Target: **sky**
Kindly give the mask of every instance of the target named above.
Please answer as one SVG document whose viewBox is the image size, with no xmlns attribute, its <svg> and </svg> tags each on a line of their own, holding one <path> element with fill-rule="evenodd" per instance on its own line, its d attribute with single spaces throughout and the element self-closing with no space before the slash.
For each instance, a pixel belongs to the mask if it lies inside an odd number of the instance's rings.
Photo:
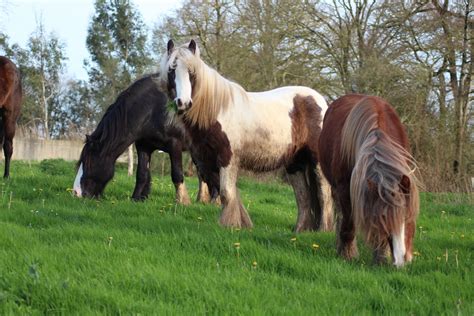
<svg viewBox="0 0 474 316">
<path fill-rule="evenodd" d="M 0 5 L 6 3 L 6 14 L 0 15 L 0 30 L 8 35 L 10 44 L 17 43 L 22 47 L 26 46 L 28 38 L 35 29 L 37 24 L 37 20 L 42 17 L 45 28 L 47 32 L 54 32 L 65 45 L 66 53 L 68 59 L 66 63 L 67 73 L 68 76 L 79 79 L 87 79 L 87 74 L 83 66 L 83 62 L 89 55 L 86 46 L 87 27 L 94 12 L 93 0 L 0 0 Z M 179 6 L 180 0 L 131 0 L 136 5 L 149 29 L 164 15 L 171 12 Z"/>
</svg>

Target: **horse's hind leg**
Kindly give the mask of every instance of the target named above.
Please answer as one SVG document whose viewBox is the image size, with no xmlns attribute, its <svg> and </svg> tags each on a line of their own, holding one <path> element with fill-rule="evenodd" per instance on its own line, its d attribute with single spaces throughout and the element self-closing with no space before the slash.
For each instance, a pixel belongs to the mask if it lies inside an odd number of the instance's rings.
<svg viewBox="0 0 474 316">
<path fill-rule="evenodd" d="M 151 187 L 150 163 L 151 157 L 151 151 L 145 149 L 138 143 L 136 143 L 137 152 L 138 156 L 138 160 L 136 178 L 136 183 L 134 191 L 132 195 L 132 200 L 138 201 L 146 199 L 150 193 Z"/>
<path fill-rule="evenodd" d="M 307 180 L 306 175 L 304 170 L 299 169 L 295 170 L 287 171 L 289 181 L 292 186 L 294 191 L 298 209 L 298 215 L 295 230 L 297 232 L 312 230 L 317 230 L 320 225 L 320 214 L 319 202 L 317 202 L 318 198 L 317 194 L 311 194 L 310 186 Z M 312 208 L 317 205 L 316 209 Z M 319 214 L 316 214 L 317 211 Z"/>
<path fill-rule="evenodd" d="M 11 159 L 13 152 L 13 138 L 15 134 L 15 120 L 12 114 L 7 111 L 3 111 L 3 125 L 4 137 L 3 148 L 5 159 L 5 165 L 4 178 L 9 178 L 10 165 Z"/>
<path fill-rule="evenodd" d="M 358 255 L 358 251 L 355 236 L 355 226 L 351 208 L 350 193 L 349 188 L 345 186 L 340 186 L 332 191 L 337 213 L 337 222 L 336 226 L 337 242 L 337 251 L 344 259 L 352 259 Z"/>
<path fill-rule="evenodd" d="M 186 205 L 190 205 L 191 203 L 184 181 L 182 163 L 182 150 L 183 150 L 181 142 L 175 139 L 172 143 L 171 148 L 169 152 L 169 155 L 171 163 L 171 175 L 176 191 L 176 202 L 180 204 Z"/>
<path fill-rule="evenodd" d="M 223 208 L 220 219 L 220 224 L 227 227 L 242 227 L 249 228 L 253 226 L 252 222 L 240 199 L 236 186 L 238 171 L 238 163 L 235 161 L 231 161 L 230 165 L 224 168 L 221 168 L 220 175 L 220 192 Z"/>
</svg>

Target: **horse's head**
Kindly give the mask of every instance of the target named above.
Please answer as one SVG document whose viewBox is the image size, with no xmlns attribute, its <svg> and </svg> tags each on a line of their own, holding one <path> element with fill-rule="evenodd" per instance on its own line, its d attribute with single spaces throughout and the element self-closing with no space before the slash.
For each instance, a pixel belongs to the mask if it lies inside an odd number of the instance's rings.
<svg viewBox="0 0 474 316">
<path fill-rule="evenodd" d="M 81 153 L 80 159 L 78 162 L 78 168 L 73 189 L 75 195 L 79 197 L 92 197 L 97 198 L 101 196 L 107 184 L 112 178 L 114 174 L 114 159 L 109 155 L 103 153 L 102 146 L 100 142 L 87 134 L 85 144 Z"/>
<path fill-rule="evenodd" d="M 161 71 L 163 74 L 167 73 L 167 85 L 168 95 L 176 103 L 178 114 L 182 114 L 192 107 L 192 99 L 195 80 L 195 71 L 190 60 L 195 58 L 199 58 L 199 50 L 195 41 L 191 40 L 189 44 L 177 48 L 176 49 L 172 40 L 169 40 L 167 47 L 167 53 L 163 63 Z"/>
</svg>

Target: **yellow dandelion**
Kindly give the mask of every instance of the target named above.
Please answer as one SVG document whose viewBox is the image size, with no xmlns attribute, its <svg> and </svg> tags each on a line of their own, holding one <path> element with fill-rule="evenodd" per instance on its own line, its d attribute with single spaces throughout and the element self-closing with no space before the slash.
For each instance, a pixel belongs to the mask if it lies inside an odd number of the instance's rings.
<svg viewBox="0 0 474 316">
<path fill-rule="evenodd" d="M 234 245 L 235 248 L 238 249 L 240 248 L 240 242 L 235 242 Z"/>
<path fill-rule="evenodd" d="M 463 238 L 466 236 L 463 234 L 461 234 L 460 237 Z"/>
<path fill-rule="evenodd" d="M 197 219 L 199 220 L 197 221 L 201 221 L 202 219 L 203 218 L 199 216 Z"/>
<path fill-rule="evenodd" d="M 421 255 L 418 251 L 414 251 L 413 254 L 415 256 L 420 256 Z"/>
<path fill-rule="evenodd" d="M 313 250 L 317 250 L 320 246 L 318 244 L 314 243 L 312 245 Z"/>
<path fill-rule="evenodd" d="M 295 237 L 294 237 L 289 240 L 292 242 L 296 242 L 297 238 Z"/>
<path fill-rule="evenodd" d="M 423 229 L 423 226 L 419 226 L 419 229 Z"/>
<path fill-rule="evenodd" d="M 254 261 L 252 263 L 253 268 L 256 268 L 257 267 L 257 263 L 258 262 Z"/>
</svg>

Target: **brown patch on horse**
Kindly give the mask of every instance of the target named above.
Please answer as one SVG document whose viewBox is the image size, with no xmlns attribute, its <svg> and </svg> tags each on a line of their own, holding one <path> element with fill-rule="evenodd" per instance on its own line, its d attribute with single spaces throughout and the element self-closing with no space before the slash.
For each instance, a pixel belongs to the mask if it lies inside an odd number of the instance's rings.
<svg viewBox="0 0 474 316">
<path fill-rule="evenodd" d="M 295 153 L 306 147 L 312 155 L 315 162 L 317 159 L 318 146 L 322 123 L 321 110 L 316 101 L 312 96 L 306 96 L 296 95 L 293 100 L 294 106 L 289 115 L 292 121 L 292 134 L 293 148 L 289 149 L 294 153 Z"/>
<path fill-rule="evenodd" d="M 220 181 L 219 176 L 219 171 L 221 167 L 226 167 L 228 166 L 233 155 L 228 137 L 222 129 L 221 124 L 216 121 L 208 128 L 200 128 L 196 125 L 192 125 L 185 120 L 184 125 L 187 132 L 192 141 L 191 144 L 191 150 L 199 165 L 198 168 L 203 179 L 209 186 L 210 190 L 219 189 L 219 185 Z"/>
</svg>

